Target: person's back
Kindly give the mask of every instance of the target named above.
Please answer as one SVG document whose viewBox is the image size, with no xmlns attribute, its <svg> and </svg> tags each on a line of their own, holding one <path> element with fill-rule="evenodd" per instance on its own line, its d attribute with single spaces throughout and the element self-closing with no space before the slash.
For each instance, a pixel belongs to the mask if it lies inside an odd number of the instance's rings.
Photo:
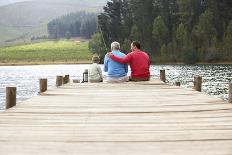
<svg viewBox="0 0 232 155">
<path fill-rule="evenodd" d="M 128 69 L 127 65 L 119 63 L 115 61 L 114 61 L 106 55 L 105 57 L 104 66 L 104 71 L 109 73 L 107 75 L 110 77 L 122 77 L 127 75 Z M 119 51 L 114 50 L 113 52 L 112 50 L 112 53 L 121 58 L 125 57 L 126 55 Z"/>
<path fill-rule="evenodd" d="M 131 75 L 130 80 L 135 81 L 145 81 L 150 80 L 150 62 L 148 54 L 140 50 L 140 43 L 135 41 L 131 43 L 131 49 L 133 51 L 126 56 L 122 58 L 121 58 L 117 56 L 113 53 L 108 54 L 108 55 L 111 59 L 120 63 L 126 64 L 129 63 L 131 68 Z"/>
<path fill-rule="evenodd" d="M 149 79 L 150 77 L 150 73 L 149 69 L 150 67 L 149 56 L 147 55 L 148 54 L 142 51 L 138 50 L 136 51 L 134 51 L 128 54 L 127 56 L 131 57 L 130 60 L 131 72 L 132 70 L 131 74 L 132 78 L 134 78 Z"/>
<path fill-rule="evenodd" d="M 122 64 L 115 61 L 114 61 L 106 55 L 104 61 L 104 71 L 107 72 L 107 82 L 123 82 L 128 81 L 127 72 L 128 74 L 128 65 L 126 64 Z M 117 56 L 121 58 L 125 57 L 126 55 L 123 53 L 119 51 L 119 47 L 114 48 L 116 47 L 113 46 L 120 46 L 120 44 L 116 42 L 113 42 L 112 45 L 112 53 L 113 53 Z"/>
<path fill-rule="evenodd" d="M 93 64 L 91 65 L 90 66 L 88 70 L 88 81 L 91 82 L 102 82 L 103 80 L 102 71 L 99 65 L 98 64 L 100 60 L 100 58 L 95 56 L 92 58 Z"/>
</svg>

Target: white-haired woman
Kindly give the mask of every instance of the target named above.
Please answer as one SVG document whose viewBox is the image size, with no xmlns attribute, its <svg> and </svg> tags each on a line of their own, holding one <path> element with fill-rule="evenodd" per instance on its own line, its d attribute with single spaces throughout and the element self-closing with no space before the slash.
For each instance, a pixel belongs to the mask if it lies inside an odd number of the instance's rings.
<svg viewBox="0 0 232 155">
<path fill-rule="evenodd" d="M 129 79 L 128 75 L 127 77 L 128 69 L 128 65 L 126 64 L 122 64 L 115 61 L 114 61 L 106 55 L 104 61 L 104 71 L 107 72 L 107 77 L 106 82 L 112 83 L 123 82 L 127 82 Z M 112 42 L 111 47 L 112 53 L 117 56 L 121 58 L 125 57 L 126 55 L 124 53 L 120 52 L 120 43 L 116 42 Z"/>
</svg>

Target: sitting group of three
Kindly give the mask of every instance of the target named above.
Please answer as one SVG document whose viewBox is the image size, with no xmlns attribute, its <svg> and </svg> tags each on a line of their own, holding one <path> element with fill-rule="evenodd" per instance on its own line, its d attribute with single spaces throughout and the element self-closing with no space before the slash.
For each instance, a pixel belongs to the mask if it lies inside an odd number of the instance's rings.
<svg viewBox="0 0 232 155">
<path fill-rule="evenodd" d="M 120 51 L 120 43 L 114 41 L 111 45 L 111 52 L 105 55 L 104 62 L 104 72 L 107 72 L 107 76 L 105 81 L 111 83 L 123 82 L 134 81 L 149 81 L 150 79 L 150 62 L 148 54 L 140 50 L 141 46 L 139 42 L 135 41 L 134 40 L 131 44 L 131 52 L 127 55 L 126 55 Z M 100 61 L 99 57 L 95 56 L 94 56 L 92 60 L 93 62 L 88 71 L 89 71 L 89 76 L 88 78 L 89 82 L 102 82 L 103 80 L 102 71 L 99 65 L 98 64 Z M 128 63 L 130 66 L 131 70 L 131 74 L 130 76 L 126 75 L 128 74 Z"/>
</svg>

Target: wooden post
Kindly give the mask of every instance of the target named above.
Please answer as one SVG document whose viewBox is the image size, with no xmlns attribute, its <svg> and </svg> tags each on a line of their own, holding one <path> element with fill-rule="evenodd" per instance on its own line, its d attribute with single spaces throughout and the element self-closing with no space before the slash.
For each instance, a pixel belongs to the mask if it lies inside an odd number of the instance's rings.
<svg viewBox="0 0 232 155">
<path fill-rule="evenodd" d="M 69 75 L 65 75 L 64 80 L 63 78 L 63 83 L 66 84 L 69 82 Z"/>
<path fill-rule="evenodd" d="M 176 86 L 179 86 L 180 88 L 181 84 L 180 82 L 179 82 L 175 82 Z"/>
<path fill-rule="evenodd" d="M 193 85 L 194 83 L 194 90 L 196 87 L 196 80 L 197 76 L 194 76 L 194 80 Z"/>
<path fill-rule="evenodd" d="M 195 90 L 201 92 L 202 88 L 202 77 L 200 76 L 196 76 L 195 78 L 194 76 L 195 83 L 194 81 L 195 89 Z"/>
<path fill-rule="evenodd" d="M 75 80 L 74 78 L 73 83 L 80 83 L 80 80 L 76 79 Z"/>
<path fill-rule="evenodd" d="M 42 93 L 46 91 L 47 91 L 47 79 L 40 79 L 40 93 Z"/>
<path fill-rule="evenodd" d="M 166 82 L 166 79 L 165 70 L 160 70 L 160 77 L 161 81 Z"/>
<path fill-rule="evenodd" d="M 63 85 L 63 76 L 57 76 L 56 81 L 56 86 L 58 87 L 62 85 Z"/>
<path fill-rule="evenodd" d="M 229 86 L 229 95 L 228 102 L 231 103 L 232 103 L 232 83 L 230 83 Z"/>
<path fill-rule="evenodd" d="M 16 106 L 16 87 L 6 87 L 6 109 L 12 108 L 12 107 Z"/>
</svg>

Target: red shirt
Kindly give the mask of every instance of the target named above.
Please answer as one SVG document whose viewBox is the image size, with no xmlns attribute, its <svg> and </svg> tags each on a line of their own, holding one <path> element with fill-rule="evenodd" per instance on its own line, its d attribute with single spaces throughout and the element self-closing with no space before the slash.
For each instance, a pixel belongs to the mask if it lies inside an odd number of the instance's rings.
<svg viewBox="0 0 232 155">
<path fill-rule="evenodd" d="M 138 50 L 137 50 L 130 53 L 126 56 L 124 58 L 120 58 L 113 55 L 111 57 L 112 60 L 122 63 L 129 63 L 131 68 L 131 77 L 134 78 L 150 78 L 150 63 L 148 54 L 142 51 Z"/>
</svg>

